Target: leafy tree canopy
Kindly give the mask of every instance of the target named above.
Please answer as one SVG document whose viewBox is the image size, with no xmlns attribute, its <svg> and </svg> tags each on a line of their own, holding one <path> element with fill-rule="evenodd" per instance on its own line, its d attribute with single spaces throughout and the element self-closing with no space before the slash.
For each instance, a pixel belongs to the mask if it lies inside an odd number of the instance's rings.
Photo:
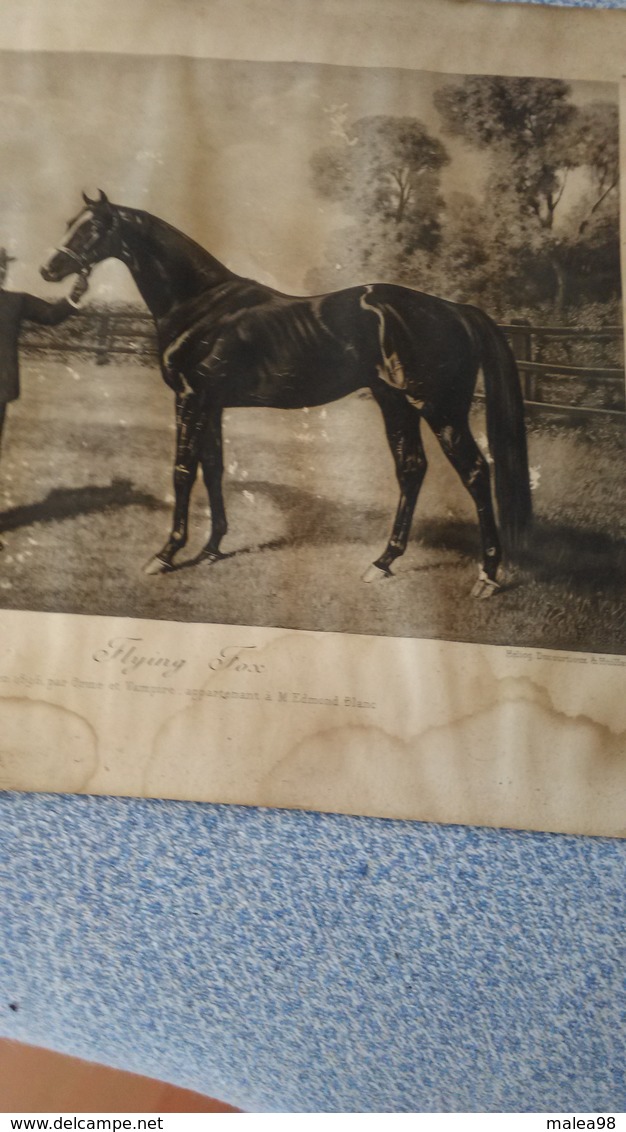
<svg viewBox="0 0 626 1132">
<path fill-rule="evenodd" d="M 443 201 L 440 172 L 451 159 L 445 145 L 416 118 L 384 116 L 364 117 L 350 125 L 344 112 L 333 133 L 338 143 L 315 152 L 311 162 L 313 184 L 321 197 L 340 204 L 352 223 L 335 232 L 325 254 L 326 263 L 310 276 L 317 290 L 361 280 L 388 279 L 464 301 L 476 301 L 490 309 L 551 302 L 560 318 L 567 306 L 599 293 L 606 302 L 620 294 L 618 197 L 619 169 L 617 105 L 606 102 L 576 103 L 570 85 L 560 80 L 474 76 L 446 82 L 433 96 L 445 131 L 484 154 L 484 176 L 471 188 L 475 196 L 452 191 Z"/>
<path fill-rule="evenodd" d="M 450 160 L 444 145 L 430 134 L 422 123 L 413 118 L 380 115 L 358 119 L 353 125 L 342 146 L 327 147 L 314 154 L 312 160 L 312 175 L 314 188 L 324 198 L 342 203 L 348 212 L 359 218 L 374 216 L 392 226 L 403 226 L 402 241 L 408 249 L 435 246 L 439 232 L 439 215 L 444 203 L 439 190 L 440 170 Z"/>
</svg>

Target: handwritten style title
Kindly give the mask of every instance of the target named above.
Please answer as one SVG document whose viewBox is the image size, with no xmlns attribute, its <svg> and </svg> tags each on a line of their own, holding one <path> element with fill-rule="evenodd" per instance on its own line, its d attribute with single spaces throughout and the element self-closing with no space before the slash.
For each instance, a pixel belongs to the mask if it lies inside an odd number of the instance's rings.
<svg viewBox="0 0 626 1132">
<path fill-rule="evenodd" d="M 163 677 L 174 675 L 183 669 L 187 662 L 185 658 L 168 656 L 155 651 L 150 653 L 144 646 L 143 638 L 139 637 L 122 636 L 110 639 L 105 647 L 98 649 L 92 654 L 94 662 L 118 665 L 122 675 L 134 674 L 140 669 L 160 669 Z M 215 672 L 230 670 L 234 672 L 262 673 L 266 669 L 264 665 L 249 659 L 256 645 L 225 646 L 218 655 L 209 661 L 208 667 Z"/>
<path fill-rule="evenodd" d="M 174 658 L 156 653 L 149 653 L 141 648 L 143 644 L 143 639 L 139 637 L 117 637 L 111 639 L 106 646 L 93 653 L 93 659 L 99 663 L 116 663 L 120 666 L 122 675 L 135 673 L 141 668 L 158 668 L 162 669 L 161 675 L 165 676 L 179 672 L 185 665 L 187 661 L 183 658 Z"/>
</svg>

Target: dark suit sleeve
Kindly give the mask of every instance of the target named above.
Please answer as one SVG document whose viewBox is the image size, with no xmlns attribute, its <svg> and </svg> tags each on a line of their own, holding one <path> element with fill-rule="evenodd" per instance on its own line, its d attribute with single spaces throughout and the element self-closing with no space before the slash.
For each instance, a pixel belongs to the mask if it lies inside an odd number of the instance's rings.
<svg viewBox="0 0 626 1132">
<path fill-rule="evenodd" d="M 76 307 L 65 298 L 51 303 L 34 296 L 26 294 L 24 298 L 24 302 L 22 310 L 22 318 L 43 325 L 56 325 L 64 321 L 76 311 Z"/>
</svg>

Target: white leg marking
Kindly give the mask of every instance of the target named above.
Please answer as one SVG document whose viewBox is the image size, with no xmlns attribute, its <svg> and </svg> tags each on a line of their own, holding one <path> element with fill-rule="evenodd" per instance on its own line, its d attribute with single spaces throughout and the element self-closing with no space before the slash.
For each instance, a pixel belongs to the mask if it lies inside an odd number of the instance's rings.
<svg viewBox="0 0 626 1132">
<path fill-rule="evenodd" d="M 362 576 L 362 581 L 368 584 L 378 582 L 388 578 L 391 576 L 390 572 L 384 570 L 374 564 L 371 564 Z"/>
<path fill-rule="evenodd" d="M 491 597 L 502 589 L 500 582 L 490 579 L 482 568 L 480 568 L 478 579 L 471 591 L 471 596 L 478 599 L 483 600 L 487 599 Z"/>
</svg>

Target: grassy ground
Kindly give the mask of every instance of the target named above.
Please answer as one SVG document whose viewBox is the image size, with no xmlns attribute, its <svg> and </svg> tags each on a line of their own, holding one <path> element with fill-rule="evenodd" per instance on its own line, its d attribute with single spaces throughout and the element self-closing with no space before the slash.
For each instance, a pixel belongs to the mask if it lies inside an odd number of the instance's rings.
<svg viewBox="0 0 626 1132">
<path fill-rule="evenodd" d="M 397 500 L 395 477 L 378 410 L 372 401 L 357 395 L 323 409 L 299 412 L 232 410 L 225 416 L 226 502 L 230 527 L 222 548 L 230 556 L 214 566 L 192 564 L 208 533 L 207 499 L 199 480 L 191 507 L 191 540 L 176 571 L 156 578 L 142 574 L 142 566 L 165 542 L 172 512 L 171 474 L 174 439 L 171 397 L 153 369 L 132 364 L 98 367 L 90 360 L 74 358 L 71 364 L 34 359 L 23 364 L 23 398 L 10 408 L 0 468 L 0 525 L 7 546 L 0 560 L 0 605 L 11 608 L 301 628 L 611 652 L 626 652 L 626 616 L 623 603 L 624 545 L 620 540 L 621 438 L 617 424 L 575 430 L 549 425 L 529 429 L 536 521 L 533 545 L 501 594 L 485 603 L 470 599 L 478 562 L 477 526 L 471 502 L 430 436 L 425 438 L 430 461 L 409 547 L 393 578 L 367 587 L 359 577 L 385 546 Z M 485 426 L 477 412 L 472 426 L 479 438 Z"/>
</svg>

